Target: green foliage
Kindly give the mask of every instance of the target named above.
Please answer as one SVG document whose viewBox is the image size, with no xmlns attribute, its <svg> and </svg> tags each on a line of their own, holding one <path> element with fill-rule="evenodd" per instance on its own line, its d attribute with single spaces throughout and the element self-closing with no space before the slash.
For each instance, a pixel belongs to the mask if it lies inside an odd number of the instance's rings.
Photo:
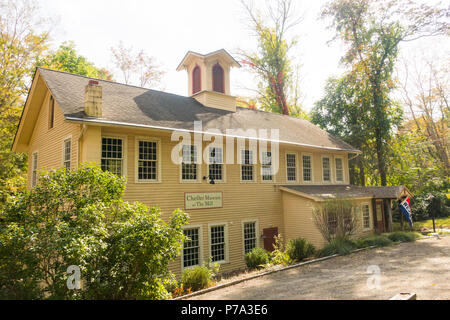
<svg viewBox="0 0 450 320">
<path fill-rule="evenodd" d="M 26 188 L 27 155 L 23 153 L 13 153 L 11 149 L 30 84 L 37 66 L 44 66 L 59 70 L 78 74 L 106 79 L 111 79 L 111 75 L 106 70 L 97 68 L 83 57 L 77 54 L 73 42 L 63 43 L 57 51 L 52 53 L 49 49 L 50 39 L 51 20 L 43 17 L 43 14 L 35 1 L 25 0 L 0 0 L 0 66 L 0 211 L 8 196 Z"/>
<path fill-rule="evenodd" d="M 248 52 L 241 50 L 242 63 L 253 73 L 258 77 L 258 100 L 263 110 L 301 117 L 305 116 L 305 112 L 301 108 L 299 101 L 300 97 L 298 79 L 298 66 L 293 66 L 293 60 L 289 55 L 289 51 L 298 41 L 294 38 L 288 39 L 287 34 L 288 30 L 298 23 L 295 16 L 293 5 L 291 0 L 277 0 L 274 5 L 270 4 L 267 9 L 266 15 L 253 9 L 251 5 L 241 1 L 248 15 L 250 22 L 250 27 L 255 34 L 257 41 L 257 52 Z"/>
<path fill-rule="evenodd" d="M 345 125 L 354 130 L 351 126 L 356 123 L 351 115 L 351 107 L 356 111 L 357 123 L 364 126 L 363 135 L 348 138 L 361 138 L 361 146 L 370 150 L 371 170 L 372 184 L 387 185 L 387 173 L 389 148 L 396 125 L 397 117 L 393 116 L 397 111 L 395 107 L 396 102 L 391 100 L 391 93 L 395 86 L 393 74 L 399 51 L 400 42 L 438 33 L 446 33 L 448 23 L 445 19 L 446 9 L 439 10 L 423 4 L 417 7 L 413 2 L 391 1 L 387 2 L 379 1 L 357 0 L 353 1 L 343 0 L 335 0 L 329 2 L 323 9 L 322 16 L 331 19 L 331 25 L 335 30 L 336 34 L 335 38 L 340 38 L 347 47 L 346 52 L 341 61 L 349 70 L 345 76 L 348 80 L 349 86 L 343 90 L 343 95 L 338 92 L 338 102 L 343 102 L 343 115 L 350 118 L 342 118 Z M 325 108 L 331 111 L 339 105 L 332 104 Z M 361 177 L 359 181 L 364 181 L 364 173 L 360 170 Z M 337 118 L 333 116 L 330 120 L 335 124 Z M 345 99 L 349 94 L 351 99 Z M 359 134 L 356 128 L 355 133 Z"/>
<path fill-rule="evenodd" d="M 396 242 L 412 242 L 416 240 L 419 236 L 417 233 L 411 232 L 406 232 L 399 231 L 388 234 L 387 236 L 391 241 Z"/>
<path fill-rule="evenodd" d="M 184 288 L 189 288 L 193 291 L 200 290 L 209 287 L 213 279 L 217 274 L 219 270 L 219 265 L 217 264 L 205 263 L 201 266 L 196 266 L 191 268 L 187 268 L 183 270 L 181 282 L 182 282 Z"/>
<path fill-rule="evenodd" d="M 262 248 L 256 247 L 245 255 L 244 257 L 247 267 L 251 269 L 254 269 L 262 267 L 270 262 L 269 261 L 270 257 L 268 252 Z"/>
<path fill-rule="evenodd" d="M 284 266 L 289 265 L 292 261 L 285 249 L 285 247 L 282 236 L 281 234 L 275 237 L 274 249 L 271 253 L 270 260 L 271 260 L 271 264 L 276 264 L 274 265 L 280 264 Z"/>
<path fill-rule="evenodd" d="M 373 246 L 382 247 L 387 246 L 392 244 L 392 241 L 387 237 L 383 235 L 372 235 L 370 236 L 358 239 L 355 242 L 357 247 L 359 248 L 363 248 Z"/>
<path fill-rule="evenodd" d="M 286 252 L 291 260 L 300 262 L 301 261 L 311 256 L 315 253 L 315 249 L 314 245 L 310 243 L 307 239 L 302 238 L 298 238 L 296 239 L 290 240 L 286 246 Z"/>
<path fill-rule="evenodd" d="M 159 207 L 149 208 L 139 203 L 128 203 L 121 200 L 125 187 L 125 179 L 93 166 L 87 166 L 69 171 L 62 169 L 41 174 L 38 185 L 32 190 L 22 192 L 9 199 L 1 216 L 0 239 L 0 298 L 7 299 L 158 299 L 170 298 L 166 286 L 171 277 L 168 268 L 168 263 L 179 255 L 185 237 L 181 229 L 187 220 L 186 214 L 179 210 L 175 211 L 168 224 L 163 221 Z M 82 290 L 68 290 L 66 283 L 68 276 L 66 272 L 69 265 L 77 265 L 81 270 Z"/>
<path fill-rule="evenodd" d="M 335 254 L 344 255 L 348 254 L 355 250 L 357 247 L 356 243 L 351 240 L 348 238 L 336 238 L 332 240 L 321 249 L 317 251 L 316 256 L 319 257 L 323 257 L 330 256 Z"/>
<path fill-rule="evenodd" d="M 0 211 L 8 195 L 25 188 L 25 180 L 23 176 L 26 171 L 27 158 L 25 154 L 12 153 L 11 149 L 17 125 L 21 115 L 24 98 L 28 91 L 29 83 L 34 73 L 36 61 L 48 50 L 49 34 L 45 29 L 49 27 L 48 22 L 42 16 L 34 1 L 22 0 L 1 0 L 0 5 L 0 126 Z"/>
<path fill-rule="evenodd" d="M 41 66 L 57 70 L 90 77 L 108 80 L 112 80 L 112 74 L 108 70 L 97 68 L 94 64 L 90 62 L 83 56 L 77 53 L 75 44 L 72 40 L 61 44 L 59 48 L 55 52 L 51 52 L 43 59 L 39 62 L 39 66 Z"/>
</svg>

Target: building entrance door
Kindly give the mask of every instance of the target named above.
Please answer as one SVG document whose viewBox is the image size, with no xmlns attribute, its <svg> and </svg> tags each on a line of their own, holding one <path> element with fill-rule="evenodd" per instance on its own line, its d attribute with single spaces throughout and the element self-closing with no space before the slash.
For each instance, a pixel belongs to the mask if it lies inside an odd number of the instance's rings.
<svg viewBox="0 0 450 320">
<path fill-rule="evenodd" d="M 265 250 L 270 251 L 270 252 L 274 250 L 273 246 L 275 242 L 274 236 L 278 236 L 278 227 L 271 227 L 273 228 L 269 228 L 263 229 L 264 247 Z"/>
</svg>

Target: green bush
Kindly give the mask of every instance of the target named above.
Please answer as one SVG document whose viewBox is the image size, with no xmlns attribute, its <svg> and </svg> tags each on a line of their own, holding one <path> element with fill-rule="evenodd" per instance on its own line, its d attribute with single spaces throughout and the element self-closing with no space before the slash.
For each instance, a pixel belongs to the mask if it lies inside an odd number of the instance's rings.
<svg viewBox="0 0 450 320">
<path fill-rule="evenodd" d="M 300 261 L 301 261 L 311 256 L 315 253 L 315 249 L 314 245 L 310 243 L 307 239 L 302 238 L 298 238 L 289 241 L 286 247 L 286 252 L 290 258 L 291 260 Z"/>
<path fill-rule="evenodd" d="M 191 288 L 192 291 L 200 290 L 208 287 L 211 283 L 213 279 L 217 274 L 219 268 L 217 263 L 209 267 L 207 263 L 200 266 L 196 266 L 191 268 L 187 268 L 183 270 L 182 277 L 181 281 L 185 289 Z"/>
<path fill-rule="evenodd" d="M 247 253 L 244 257 L 247 267 L 251 269 L 259 268 L 269 263 L 269 253 L 265 250 L 261 248 L 257 247 L 258 248 L 255 248 L 251 251 Z"/>
<path fill-rule="evenodd" d="M 280 264 L 284 266 L 289 265 L 292 261 L 286 251 L 282 237 L 280 233 L 279 235 L 275 237 L 274 250 L 271 252 L 270 257 L 270 261 L 271 263 L 276 265 Z"/>
<path fill-rule="evenodd" d="M 353 241 L 347 238 L 337 238 L 332 240 L 325 246 L 325 247 L 321 249 L 316 253 L 317 257 L 321 257 L 330 256 L 335 254 L 344 255 L 348 254 L 355 250 L 358 246 Z"/>
<path fill-rule="evenodd" d="M 399 231 L 388 234 L 387 236 L 391 241 L 398 242 L 411 242 L 415 241 L 418 236 L 416 233 L 410 232 L 406 232 Z"/>
<path fill-rule="evenodd" d="M 187 215 L 180 210 L 176 210 L 168 223 L 163 221 L 159 207 L 149 208 L 139 203 L 128 203 L 121 200 L 125 187 L 125 179 L 108 172 L 104 172 L 96 166 L 85 166 L 69 171 L 62 169 L 39 175 L 38 185 L 31 190 L 22 192 L 9 199 L 0 215 L 0 293 L 0 299 L 166 299 L 171 297 L 166 288 L 171 277 L 167 264 L 179 255 L 185 238 L 182 227 L 187 222 Z M 68 289 L 67 282 L 73 278 L 66 272 L 71 265 L 78 266 L 81 272 L 81 289 Z"/>
<path fill-rule="evenodd" d="M 372 235 L 367 237 L 358 239 L 355 242 L 357 247 L 359 248 L 363 248 L 373 246 L 381 247 L 391 245 L 392 241 L 387 237 L 383 235 Z"/>
</svg>

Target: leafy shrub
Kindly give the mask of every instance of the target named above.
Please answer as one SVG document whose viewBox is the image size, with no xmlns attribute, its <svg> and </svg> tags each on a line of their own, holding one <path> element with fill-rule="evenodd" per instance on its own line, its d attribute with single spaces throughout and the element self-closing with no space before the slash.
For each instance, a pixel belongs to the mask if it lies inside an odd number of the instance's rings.
<svg viewBox="0 0 450 320">
<path fill-rule="evenodd" d="M 285 266 L 291 263 L 292 261 L 289 256 L 285 250 L 285 248 L 282 236 L 280 235 L 276 236 L 275 239 L 274 249 L 271 253 L 271 263 L 274 264 L 280 264 L 284 266 Z"/>
<path fill-rule="evenodd" d="M 406 232 L 399 231 L 388 234 L 387 236 L 391 241 L 398 242 L 411 242 L 415 241 L 418 236 L 416 233 L 410 232 Z"/>
<path fill-rule="evenodd" d="M 261 248 L 257 247 L 251 251 L 247 253 L 244 257 L 246 264 L 248 268 L 253 269 L 258 268 L 269 263 L 269 253 L 265 250 Z"/>
<path fill-rule="evenodd" d="M 286 251 L 291 260 L 300 261 L 301 261 L 313 255 L 315 251 L 315 249 L 314 245 L 310 243 L 307 239 L 302 238 L 298 238 L 289 241 L 286 247 Z"/>
<path fill-rule="evenodd" d="M 392 241 L 387 237 L 383 235 L 372 235 L 367 237 L 358 239 L 355 242 L 357 247 L 359 248 L 363 248 L 373 246 L 381 247 L 391 245 Z"/>
<path fill-rule="evenodd" d="M 181 282 L 182 282 L 184 288 L 189 289 L 189 288 L 193 291 L 201 290 L 208 287 L 211 283 L 213 279 L 217 274 L 219 269 L 219 265 L 214 263 L 211 267 L 207 264 L 202 264 L 204 265 L 187 268 L 183 270 Z"/>
<path fill-rule="evenodd" d="M 70 171 L 62 169 L 40 175 L 38 185 L 31 190 L 22 192 L 9 199 L 0 218 L 0 299 L 165 299 L 171 297 L 166 287 L 170 287 L 171 274 L 168 269 L 168 263 L 179 255 L 183 242 L 187 238 L 183 235 L 182 226 L 187 222 L 187 215 L 179 210 L 175 211 L 169 223 L 163 222 L 159 207 L 149 208 L 139 203 L 130 204 L 121 200 L 125 187 L 125 179 L 108 172 L 104 172 L 96 166 L 84 166 Z M 70 290 L 67 285 L 68 276 L 67 268 L 72 265 L 79 266 L 81 273 L 81 290 Z"/>
<path fill-rule="evenodd" d="M 347 238 L 337 238 L 332 240 L 325 246 L 325 247 L 319 250 L 316 255 L 319 257 L 322 257 L 334 255 L 334 254 L 345 255 L 350 253 L 357 248 L 356 243 L 351 240 Z"/>
</svg>

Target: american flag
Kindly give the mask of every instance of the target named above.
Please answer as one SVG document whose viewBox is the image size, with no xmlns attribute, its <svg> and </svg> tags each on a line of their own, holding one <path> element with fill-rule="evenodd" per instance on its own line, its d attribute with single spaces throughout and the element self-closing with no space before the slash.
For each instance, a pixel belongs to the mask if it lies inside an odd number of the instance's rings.
<svg viewBox="0 0 450 320">
<path fill-rule="evenodd" d="M 412 214 L 411 209 L 410 202 L 409 198 L 407 198 L 402 202 L 400 203 L 399 207 L 401 211 L 402 211 L 410 225 L 411 229 L 413 225 L 412 218 Z"/>
</svg>

